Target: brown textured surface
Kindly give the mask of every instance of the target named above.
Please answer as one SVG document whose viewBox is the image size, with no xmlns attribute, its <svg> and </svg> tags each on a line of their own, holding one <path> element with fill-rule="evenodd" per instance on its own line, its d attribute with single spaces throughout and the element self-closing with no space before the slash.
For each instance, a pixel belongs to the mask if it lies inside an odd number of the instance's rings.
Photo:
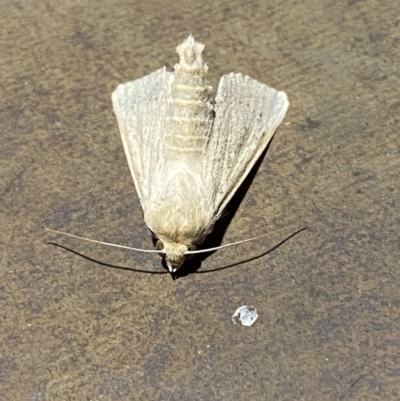
<svg viewBox="0 0 400 401">
<path fill-rule="evenodd" d="M 1 149 L 0 203 L 1 245 L 0 286 L 0 391 L 2 400 L 97 400 L 215 401 L 268 400 L 400 400 L 400 371 L 399 160 L 400 61 L 399 1 L 222 1 L 208 2 L 77 1 L 1 0 L 0 66 L 2 95 L 0 102 Z M 253 261 L 214 273 L 191 274 L 173 282 L 169 276 L 138 273 L 98 265 L 65 250 L 45 244 L 51 239 L 103 262 L 132 268 L 160 270 L 160 258 L 107 248 L 44 233 L 40 227 L 47 226 L 101 240 L 148 248 L 152 246 L 128 169 L 111 107 L 110 94 L 118 83 L 138 78 L 164 65 L 171 67 L 178 60 L 172 49 L 191 32 L 207 45 L 205 53 L 213 85 L 223 73 L 242 72 L 288 93 L 291 107 L 242 203 L 226 231 L 225 243 L 288 227 L 266 240 L 215 253 L 203 262 L 203 268 L 223 267 L 261 254 L 302 225 L 311 227 L 274 251 Z M 251 328 L 232 325 L 231 314 L 243 304 L 254 305 L 261 316 Z"/>
</svg>

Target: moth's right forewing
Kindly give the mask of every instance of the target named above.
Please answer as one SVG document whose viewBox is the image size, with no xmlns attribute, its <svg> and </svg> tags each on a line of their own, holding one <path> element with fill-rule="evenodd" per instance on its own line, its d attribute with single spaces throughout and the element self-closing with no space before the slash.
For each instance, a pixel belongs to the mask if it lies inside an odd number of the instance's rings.
<svg viewBox="0 0 400 401">
<path fill-rule="evenodd" d="M 205 176 L 213 182 L 214 207 L 216 215 L 220 215 L 236 191 L 250 171 L 267 146 L 273 135 L 283 119 L 289 104 L 286 94 L 278 91 L 247 76 L 233 73 L 222 77 L 218 89 L 215 107 L 215 117 L 212 132 L 208 143 L 203 166 Z"/>
<path fill-rule="evenodd" d="M 113 108 L 117 119 L 123 145 L 135 186 L 142 206 L 145 211 L 152 190 L 157 190 L 157 181 L 163 168 L 164 158 L 165 126 L 168 101 L 171 94 L 171 86 L 175 75 L 167 71 L 165 67 L 137 80 L 119 85 L 112 95 Z"/>
</svg>

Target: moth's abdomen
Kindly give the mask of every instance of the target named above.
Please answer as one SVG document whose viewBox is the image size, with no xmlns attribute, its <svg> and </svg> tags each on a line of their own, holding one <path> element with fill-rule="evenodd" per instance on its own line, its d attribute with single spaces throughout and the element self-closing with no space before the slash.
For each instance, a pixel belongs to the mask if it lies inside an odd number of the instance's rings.
<svg viewBox="0 0 400 401">
<path fill-rule="evenodd" d="M 202 51 L 205 46 L 195 41 L 191 35 L 187 40 L 177 47 L 177 51 L 180 56 L 180 63 L 175 65 L 175 75 L 170 98 L 167 110 L 166 125 L 166 154 L 167 158 L 175 158 L 181 155 L 186 154 L 197 155 L 201 156 L 206 145 L 211 127 L 213 116 L 213 107 L 209 100 L 209 96 L 212 89 L 209 85 L 205 78 L 207 67 L 202 58 Z"/>
<path fill-rule="evenodd" d="M 207 90 L 205 87 L 201 88 L 193 86 L 177 84 L 174 88 L 167 112 L 166 131 L 166 150 L 182 152 L 202 153 L 207 141 L 212 122 L 213 114 L 213 110 L 211 104 L 201 98 L 204 94 L 199 89 Z"/>
</svg>

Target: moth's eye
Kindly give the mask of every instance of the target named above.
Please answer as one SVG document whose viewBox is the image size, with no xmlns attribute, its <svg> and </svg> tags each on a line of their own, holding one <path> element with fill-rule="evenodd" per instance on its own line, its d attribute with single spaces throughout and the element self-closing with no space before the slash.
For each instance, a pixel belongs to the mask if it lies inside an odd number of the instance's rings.
<svg viewBox="0 0 400 401">
<path fill-rule="evenodd" d="M 189 245 L 188 247 L 188 251 L 193 251 L 197 249 L 198 248 L 194 245 Z M 185 260 L 189 260 L 193 258 L 195 256 L 190 254 L 189 255 L 185 255 Z"/>
<path fill-rule="evenodd" d="M 161 250 L 165 249 L 164 248 L 164 245 L 162 241 L 161 240 L 157 240 L 155 247 L 156 245 L 156 249 Z M 164 254 L 163 253 L 159 253 L 160 256 L 163 257 L 164 257 Z"/>
</svg>

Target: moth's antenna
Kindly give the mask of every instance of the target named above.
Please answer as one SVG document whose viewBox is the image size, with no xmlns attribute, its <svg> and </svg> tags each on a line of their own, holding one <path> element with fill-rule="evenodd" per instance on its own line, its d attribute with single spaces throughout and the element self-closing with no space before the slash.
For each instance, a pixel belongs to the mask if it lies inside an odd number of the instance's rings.
<svg viewBox="0 0 400 401">
<path fill-rule="evenodd" d="M 256 240 L 267 236 L 280 231 L 286 230 L 288 228 L 283 228 L 285 229 L 278 230 L 271 233 L 267 233 L 262 235 L 247 239 L 227 244 L 222 245 L 217 247 L 199 250 L 185 252 L 185 255 L 192 254 L 198 254 L 203 253 L 210 252 L 224 248 L 229 247 Z M 308 228 L 309 227 L 305 227 L 299 230 L 298 231 L 298 232 L 302 231 Z"/>
<path fill-rule="evenodd" d="M 83 237 L 68 233 L 51 229 L 47 228 L 44 228 L 44 230 L 64 235 L 80 239 L 99 244 L 111 246 L 124 249 L 132 250 L 140 252 L 149 253 L 160 253 L 165 254 L 165 251 L 161 250 L 147 250 L 136 248 L 121 245 L 105 242 L 95 240 Z"/>
</svg>

